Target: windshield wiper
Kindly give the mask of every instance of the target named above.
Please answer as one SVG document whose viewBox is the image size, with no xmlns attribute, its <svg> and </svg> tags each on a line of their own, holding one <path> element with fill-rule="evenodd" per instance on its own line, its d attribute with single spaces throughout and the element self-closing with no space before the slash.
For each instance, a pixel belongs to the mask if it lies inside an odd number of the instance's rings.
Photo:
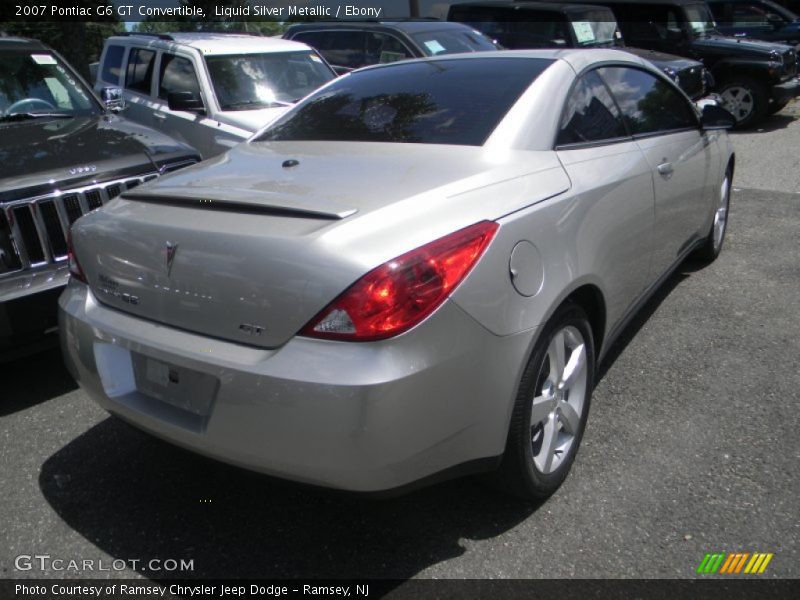
<svg viewBox="0 0 800 600">
<path fill-rule="evenodd" d="M 24 112 L 20 113 L 12 113 L 14 114 L 0 116 L 0 122 L 21 121 L 42 118 L 73 118 L 74 114 L 59 112 L 38 113 L 28 112 Z"/>
</svg>

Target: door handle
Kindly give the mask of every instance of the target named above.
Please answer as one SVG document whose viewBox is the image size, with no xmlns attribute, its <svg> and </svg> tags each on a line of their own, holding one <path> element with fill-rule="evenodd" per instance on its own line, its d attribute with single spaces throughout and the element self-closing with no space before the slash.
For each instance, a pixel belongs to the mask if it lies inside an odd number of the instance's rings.
<svg viewBox="0 0 800 600">
<path fill-rule="evenodd" d="M 673 174 L 674 170 L 673 165 L 669 162 L 665 162 L 658 165 L 657 169 L 660 174 L 668 177 Z"/>
</svg>

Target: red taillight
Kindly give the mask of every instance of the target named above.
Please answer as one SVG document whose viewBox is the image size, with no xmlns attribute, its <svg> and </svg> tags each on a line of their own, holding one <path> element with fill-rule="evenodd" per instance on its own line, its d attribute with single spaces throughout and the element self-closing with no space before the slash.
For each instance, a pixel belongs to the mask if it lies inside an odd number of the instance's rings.
<svg viewBox="0 0 800 600">
<path fill-rule="evenodd" d="M 84 283 L 87 283 L 85 275 L 78 261 L 73 248 L 71 233 L 68 236 L 68 260 L 70 276 L 75 279 Z"/>
<path fill-rule="evenodd" d="M 323 310 L 302 329 L 301 335 L 319 338 L 356 341 L 372 341 L 388 338 L 408 330 L 434 311 L 464 278 L 488 246 L 498 227 L 495 222 L 483 221 L 436 240 L 379 266 L 365 275 Z"/>
</svg>

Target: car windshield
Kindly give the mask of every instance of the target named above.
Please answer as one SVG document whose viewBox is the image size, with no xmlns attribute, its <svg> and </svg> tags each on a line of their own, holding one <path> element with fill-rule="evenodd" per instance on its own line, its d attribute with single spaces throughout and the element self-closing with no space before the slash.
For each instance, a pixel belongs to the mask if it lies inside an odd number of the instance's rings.
<svg viewBox="0 0 800 600">
<path fill-rule="evenodd" d="M 390 66 L 369 69 L 345 76 L 310 97 L 264 132 L 256 141 L 290 141 L 294 140 L 392 142 L 433 144 L 482 145 L 510 108 L 530 85 L 553 61 L 544 59 L 498 57 L 492 58 L 395 63 Z"/>
<path fill-rule="evenodd" d="M 694 36 L 699 37 L 706 36 L 716 31 L 716 26 L 710 11 L 706 4 L 694 4 L 685 6 L 685 14 Z"/>
<path fill-rule="evenodd" d="M 206 61 L 216 96 L 222 110 L 234 111 L 283 106 L 294 103 L 322 85 L 335 78 L 335 74 L 316 53 L 309 51 L 207 56 Z"/>
<path fill-rule="evenodd" d="M 412 33 L 411 36 L 428 57 L 443 54 L 451 54 L 497 50 L 495 43 L 479 31 L 466 28 L 462 30 L 447 30 Z"/>
<path fill-rule="evenodd" d="M 2 49 L 0 53 L 0 121 L 11 121 L 23 116 L 31 118 L 64 117 L 84 116 L 101 113 L 100 105 L 93 98 L 90 91 L 80 82 L 72 71 L 56 56 L 45 49 L 38 50 Z"/>
<path fill-rule="evenodd" d="M 610 12 L 600 11 L 591 11 L 593 12 L 582 13 L 579 18 L 574 18 L 578 15 L 571 15 L 572 19 L 570 23 L 578 47 L 590 47 L 616 45 L 621 39 L 616 22 Z"/>
</svg>

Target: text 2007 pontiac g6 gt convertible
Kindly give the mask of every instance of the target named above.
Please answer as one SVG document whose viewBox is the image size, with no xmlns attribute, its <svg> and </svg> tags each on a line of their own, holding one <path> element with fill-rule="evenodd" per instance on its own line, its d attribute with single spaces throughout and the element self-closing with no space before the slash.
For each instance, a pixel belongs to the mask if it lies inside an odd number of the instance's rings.
<svg viewBox="0 0 800 600">
<path fill-rule="evenodd" d="M 447 475 L 493 469 L 506 490 L 527 498 L 547 497 L 566 478 L 587 421 L 595 367 L 631 314 L 677 264 L 693 251 L 711 261 L 723 245 L 734 160 L 725 128 L 733 124 L 730 114 L 713 105 L 700 113 L 673 83 L 644 61 L 623 52 L 566 50 L 505 52 L 434 58 L 369 68 L 340 78 L 311 95 L 269 128 L 224 155 L 130 192 L 77 222 L 72 231 L 71 282 L 60 300 L 63 346 L 68 367 L 84 389 L 108 411 L 146 431 L 203 454 L 280 477 L 352 491 L 385 491 Z"/>
</svg>

